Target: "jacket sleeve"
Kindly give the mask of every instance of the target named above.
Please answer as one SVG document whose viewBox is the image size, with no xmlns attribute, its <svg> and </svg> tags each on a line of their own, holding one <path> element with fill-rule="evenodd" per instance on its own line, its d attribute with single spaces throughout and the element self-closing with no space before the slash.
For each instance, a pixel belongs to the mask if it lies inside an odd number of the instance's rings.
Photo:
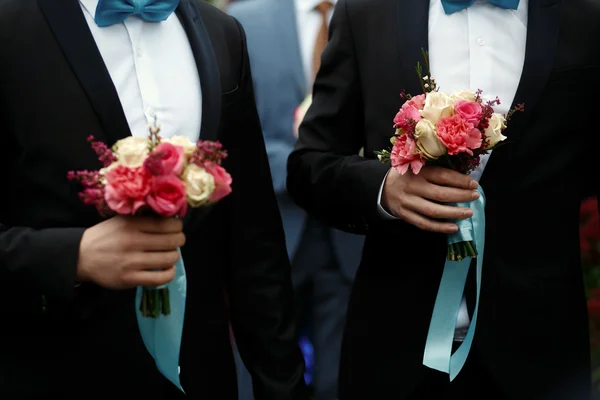
<svg viewBox="0 0 600 400">
<path fill-rule="evenodd" d="M 336 6 L 330 27 L 330 41 L 323 54 L 321 66 L 313 88 L 313 102 L 300 128 L 300 136 L 294 152 L 289 156 L 287 186 L 290 194 L 298 204 L 309 212 L 337 228 L 353 233 L 365 234 L 369 226 L 381 218 L 378 208 L 379 190 L 389 168 L 375 159 L 367 159 L 357 155 L 365 143 L 365 130 L 364 111 L 359 71 L 348 13 L 346 0 L 340 0 Z"/>
<path fill-rule="evenodd" d="M 296 340 L 293 293 L 289 263 L 281 219 L 273 188 L 267 155 L 255 102 L 244 32 L 238 23 L 242 44 L 242 59 L 239 107 L 242 126 L 232 125 L 232 130 L 223 134 L 234 136 L 227 161 L 227 166 L 233 178 L 232 192 L 228 200 L 230 208 L 231 246 L 226 289 L 229 301 L 232 328 L 242 358 L 253 379 L 254 394 L 257 400 L 298 400 L 308 398 L 304 378 L 304 361 Z"/>
<path fill-rule="evenodd" d="M 22 285 L 26 287 L 36 289 L 48 295 L 65 299 L 70 299 L 74 293 L 79 252 L 79 247 L 84 228 L 59 228 L 36 230 L 25 227 L 14 227 L 10 228 L 0 223 L 0 282 L 4 285 Z"/>
</svg>

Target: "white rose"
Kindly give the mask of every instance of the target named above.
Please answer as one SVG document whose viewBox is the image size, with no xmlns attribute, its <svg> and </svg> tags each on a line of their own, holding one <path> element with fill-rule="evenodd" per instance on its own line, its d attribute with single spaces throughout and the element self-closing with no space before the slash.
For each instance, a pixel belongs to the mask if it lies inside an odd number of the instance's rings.
<svg viewBox="0 0 600 400">
<path fill-rule="evenodd" d="M 475 101 L 476 97 L 476 95 L 474 91 L 470 90 L 464 90 L 464 91 L 452 93 L 450 97 L 455 101 L 458 100 L 472 101 Z"/>
<path fill-rule="evenodd" d="M 422 119 L 416 124 L 414 136 L 416 141 L 416 146 L 420 153 L 424 155 L 428 159 L 434 160 L 443 155 L 447 152 L 446 147 L 442 144 L 437 135 L 435 126 L 432 122 L 426 119 Z"/>
<path fill-rule="evenodd" d="M 190 206 L 195 207 L 201 206 L 207 202 L 215 189 L 215 184 L 213 176 L 204 169 L 195 164 L 190 164 L 185 169 L 183 173 L 182 178 L 185 184 L 187 200 Z"/>
<path fill-rule="evenodd" d="M 178 146 L 183 147 L 186 157 L 190 157 L 193 154 L 197 147 L 196 143 L 190 141 L 188 137 L 182 136 L 174 136 L 170 138 L 161 138 L 161 142 L 171 143 L 170 144 Z"/>
<path fill-rule="evenodd" d="M 431 92 L 427 94 L 425 102 L 424 109 L 420 111 L 420 115 L 435 124 L 441 119 L 452 115 L 454 111 L 454 101 L 447 94 L 440 92 Z"/>
<path fill-rule="evenodd" d="M 113 151 L 118 160 L 119 164 L 133 168 L 141 166 L 149 153 L 149 140 L 145 137 L 135 137 L 131 136 L 120 140 L 113 145 Z"/>
<path fill-rule="evenodd" d="M 502 134 L 502 130 L 506 128 L 506 120 L 503 114 L 493 113 L 489 120 L 489 125 L 485 131 L 485 135 L 488 139 L 488 144 L 485 150 L 489 150 L 495 146 L 500 142 L 505 140 L 507 138 Z"/>
</svg>

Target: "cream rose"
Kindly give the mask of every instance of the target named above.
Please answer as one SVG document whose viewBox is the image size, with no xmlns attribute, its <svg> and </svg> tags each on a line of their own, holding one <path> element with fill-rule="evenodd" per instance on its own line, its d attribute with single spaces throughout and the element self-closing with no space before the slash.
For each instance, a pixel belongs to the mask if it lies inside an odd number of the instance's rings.
<svg viewBox="0 0 600 400">
<path fill-rule="evenodd" d="M 436 159 L 446 153 L 447 151 L 446 147 L 442 144 L 437 135 L 435 125 L 430 121 L 426 119 L 422 119 L 416 124 L 414 136 L 416 141 L 416 146 L 419 152 L 428 159 Z"/>
<path fill-rule="evenodd" d="M 457 100 L 474 101 L 476 100 L 476 93 L 471 90 L 464 90 L 464 91 L 452 93 L 450 97 L 455 101 Z"/>
<path fill-rule="evenodd" d="M 183 173 L 182 178 L 185 184 L 188 203 L 193 207 L 199 207 L 207 202 L 215 189 L 215 182 L 213 176 L 204 169 L 195 164 L 190 164 L 185 169 Z"/>
<path fill-rule="evenodd" d="M 507 138 L 502 134 L 502 130 L 506 128 L 506 119 L 503 114 L 493 113 L 489 120 L 489 125 L 485 132 L 485 135 L 488 139 L 488 144 L 485 149 L 488 150 L 492 148 L 500 142 L 505 140 Z"/>
<path fill-rule="evenodd" d="M 452 115 L 454 110 L 454 101 L 447 94 L 440 92 L 431 92 L 427 94 L 425 102 L 424 109 L 420 111 L 420 115 L 435 124 L 441 119 Z"/>
<path fill-rule="evenodd" d="M 197 147 L 196 143 L 190 141 L 187 137 L 183 136 L 174 136 L 170 138 L 162 138 L 161 141 L 169 143 L 177 146 L 184 147 L 185 156 L 189 158 L 193 154 Z"/>
<path fill-rule="evenodd" d="M 113 145 L 113 151 L 118 159 L 118 163 L 127 167 L 135 168 L 141 166 L 149 153 L 148 144 L 148 138 L 144 137 L 135 137 L 131 136 L 120 140 Z"/>
</svg>

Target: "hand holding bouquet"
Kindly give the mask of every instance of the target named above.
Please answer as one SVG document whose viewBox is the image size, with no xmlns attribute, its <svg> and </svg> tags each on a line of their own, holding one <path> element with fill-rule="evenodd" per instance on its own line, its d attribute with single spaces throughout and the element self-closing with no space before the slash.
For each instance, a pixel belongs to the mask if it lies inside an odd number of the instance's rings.
<svg viewBox="0 0 600 400">
<path fill-rule="evenodd" d="M 86 205 L 93 205 L 103 217 L 118 215 L 154 215 L 167 218 L 179 218 L 185 215 L 189 207 L 196 208 L 216 203 L 231 192 L 231 177 L 220 164 L 227 155 L 219 142 L 200 141 L 193 143 L 185 137 L 175 136 L 169 139 L 159 137 L 160 128 L 151 128 L 149 137 L 128 137 L 117 142 L 110 151 L 103 143 L 95 141 L 93 137 L 87 138 L 105 167 L 97 171 L 70 171 L 68 179 L 80 182 L 83 188 L 79 196 Z M 157 288 L 144 288 L 140 308 L 142 316 L 154 318 L 170 314 L 170 296 L 167 286 Z"/>
<path fill-rule="evenodd" d="M 402 93 L 401 96 L 405 101 L 393 120 L 395 133 L 391 140 L 393 147 L 389 150 L 377 151 L 377 156 L 383 162 L 391 162 L 391 166 L 403 176 L 410 170 L 414 175 L 419 174 L 424 165 L 434 165 L 454 170 L 463 174 L 469 174 L 480 165 L 480 157 L 493 149 L 507 138 L 502 134 L 507 125 L 507 121 L 514 112 L 524 110 L 522 105 L 516 107 L 505 116 L 494 111 L 494 106 L 500 104 L 500 99 L 484 102 L 481 89 L 475 92 L 468 90 L 457 93 L 449 94 L 439 91 L 435 80 L 430 73 L 424 76 L 421 65 L 417 63 L 417 72 L 424 93 L 414 96 Z M 460 261 L 464 258 L 477 256 L 477 249 L 472 240 L 449 244 L 447 259 Z M 428 69 L 428 56 L 424 53 L 426 65 Z"/>
<path fill-rule="evenodd" d="M 510 117 L 516 111 L 523 111 L 523 104 L 516 107 L 505 116 L 495 112 L 494 107 L 500 103 L 499 99 L 483 102 L 481 89 L 475 92 L 467 90 L 449 95 L 439 91 L 435 80 L 431 75 L 427 53 L 423 52 L 428 73 L 424 75 L 420 63 L 415 67 L 424 93 L 414 96 L 401 94 L 405 101 L 394 119 L 395 134 L 391 139 L 392 149 L 375 152 L 382 162 L 391 162 L 392 167 L 402 175 L 409 172 L 417 176 L 425 165 L 433 165 L 439 167 L 427 169 L 425 176 L 437 183 L 443 184 L 440 168 L 446 168 L 464 174 L 469 174 L 480 165 L 481 156 L 493 149 L 506 139 L 503 132 Z M 472 217 L 455 221 L 459 228 L 457 232 L 449 234 L 447 255 L 431 319 L 423 356 L 423 365 L 448 374 L 452 381 L 465 364 L 475 333 L 481 288 L 485 235 L 485 198 L 481 187 L 478 187 L 479 199 L 455 205 L 472 208 Z M 460 347 L 454 351 L 453 346 L 455 338 L 456 324 L 469 270 L 473 263 L 476 269 L 476 302 L 468 330 Z"/>
</svg>

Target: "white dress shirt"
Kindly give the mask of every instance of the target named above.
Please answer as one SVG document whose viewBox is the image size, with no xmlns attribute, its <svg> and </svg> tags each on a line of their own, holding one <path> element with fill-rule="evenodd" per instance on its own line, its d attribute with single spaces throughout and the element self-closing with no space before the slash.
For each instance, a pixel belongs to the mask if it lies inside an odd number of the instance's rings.
<svg viewBox="0 0 600 400">
<path fill-rule="evenodd" d="M 307 84 L 307 87 L 312 87 L 313 73 L 313 56 L 316 38 L 322 23 L 322 17 L 320 12 L 314 8 L 324 0 L 294 0 L 298 35 L 302 61 Z M 328 19 L 330 22 L 333 12 L 333 6 L 329 12 Z M 337 0 L 328 0 L 334 7 Z"/>
<path fill-rule="evenodd" d="M 517 10 L 502 9 L 489 3 L 485 0 L 476 0 L 472 6 L 447 16 L 444 11 L 441 0 L 430 0 L 428 37 L 431 74 L 436 80 L 440 91 L 448 93 L 470 89 L 474 91 L 482 89 L 484 101 L 500 98 L 501 104 L 495 107 L 495 112 L 506 114 L 514 99 L 524 64 L 527 29 L 528 0 L 521 0 Z M 457 329 L 465 329 L 470 323 L 464 298 L 457 321 Z M 470 176 L 479 181 L 490 154 L 481 157 L 481 164 Z M 386 212 L 380 205 L 381 195 L 383 188 L 382 184 L 378 201 L 380 212 L 384 218 L 395 218 Z"/>
<path fill-rule="evenodd" d="M 194 57 L 186 33 L 174 12 L 166 21 L 155 23 L 144 21 L 136 16 L 130 17 L 121 23 L 106 27 L 98 27 L 94 20 L 98 0 L 79 0 L 85 17 L 117 92 L 129 126 L 133 136 L 147 137 L 149 125 L 153 125 L 155 120 L 161 128 L 160 135 L 167 138 L 175 135 L 186 136 L 195 143 L 199 137 L 201 122 L 202 96 L 199 76 Z"/>
</svg>

